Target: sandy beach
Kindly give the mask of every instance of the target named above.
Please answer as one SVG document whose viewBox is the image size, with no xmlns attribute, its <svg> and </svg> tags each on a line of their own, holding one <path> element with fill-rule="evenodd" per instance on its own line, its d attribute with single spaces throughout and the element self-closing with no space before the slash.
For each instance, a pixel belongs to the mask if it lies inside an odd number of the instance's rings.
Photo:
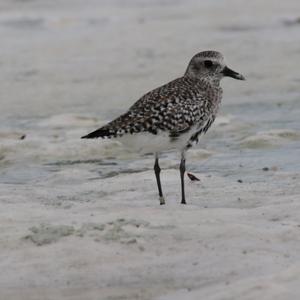
<svg viewBox="0 0 300 300">
<path fill-rule="evenodd" d="M 51 1 L 18 0 L 0 2 L 0 67 L 1 107 L 0 124 L 0 300 L 131 300 L 135 299 L 174 300 L 294 300 L 300 298 L 300 75 L 300 4 L 298 0 L 278 1 L 179 1 L 158 0 L 150 1 L 59 0 Z M 225 78 L 222 82 L 224 92 L 220 114 L 212 128 L 187 155 L 187 170 L 200 178 L 199 183 L 186 179 L 187 206 L 180 205 L 179 153 L 165 152 L 161 159 L 163 189 L 165 193 L 166 206 L 159 205 L 153 168 L 154 156 L 131 153 L 114 140 L 80 140 L 81 136 L 119 115 L 146 92 L 183 74 L 190 58 L 196 53 L 207 48 L 222 51 L 229 66 L 247 76 L 243 83 Z"/>
</svg>

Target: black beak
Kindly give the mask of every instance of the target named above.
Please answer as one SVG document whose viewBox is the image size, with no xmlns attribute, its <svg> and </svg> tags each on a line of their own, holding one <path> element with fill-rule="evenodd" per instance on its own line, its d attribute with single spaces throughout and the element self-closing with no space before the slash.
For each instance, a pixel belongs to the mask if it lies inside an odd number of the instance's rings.
<svg viewBox="0 0 300 300">
<path fill-rule="evenodd" d="M 224 76 L 226 76 L 234 78 L 240 80 L 245 80 L 245 77 L 242 75 L 232 70 L 226 66 L 225 67 L 222 72 Z"/>
</svg>

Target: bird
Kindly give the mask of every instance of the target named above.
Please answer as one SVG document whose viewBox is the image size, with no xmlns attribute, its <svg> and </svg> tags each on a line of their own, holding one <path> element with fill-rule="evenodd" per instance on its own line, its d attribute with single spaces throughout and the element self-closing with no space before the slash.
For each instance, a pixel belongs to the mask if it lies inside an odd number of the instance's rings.
<svg viewBox="0 0 300 300">
<path fill-rule="evenodd" d="M 173 150 L 180 151 L 181 159 L 179 167 L 181 184 L 181 204 L 186 204 L 184 179 L 186 159 L 186 152 L 193 146 L 198 143 L 200 136 L 205 134 L 211 126 L 215 119 L 219 108 L 223 93 L 220 83 L 221 79 L 226 76 L 239 80 L 245 80 L 245 77 L 239 73 L 231 69 L 225 64 L 223 55 L 220 52 L 212 50 L 207 50 L 198 53 L 191 58 L 184 75 L 145 94 L 130 107 L 128 111 L 118 117 L 100 128 L 82 137 L 84 139 L 106 138 L 118 140 L 126 146 L 140 153 L 153 153 L 155 158 L 154 163 L 154 171 L 157 185 L 160 205 L 164 205 L 165 201 L 160 178 L 161 169 L 159 165 L 159 157 L 162 152 Z"/>
</svg>

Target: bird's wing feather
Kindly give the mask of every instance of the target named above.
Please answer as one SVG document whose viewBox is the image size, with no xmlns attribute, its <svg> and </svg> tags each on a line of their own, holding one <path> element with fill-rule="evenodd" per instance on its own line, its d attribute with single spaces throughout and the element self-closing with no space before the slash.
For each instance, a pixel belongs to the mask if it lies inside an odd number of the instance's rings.
<svg viewBox="0 0 300 300">
<path fill-rule="evenodd" d="M 182 77 L 170 82 L 169 83 L 146 94 L 142 97 L 124 114 L 97 130 L 82 138 L 113 137 L 121 136 L 126 133 L 149 132 L 155 134 L 160 130 L 170 131 L 170 136 L 175 136 L 186 131 L 192 126 L 204 119 L 205 115 L 203 107 L 209 105 L 206 95 L 206 90 L 199 90 L 196 95 L 189 84 L 192 82 L 186 82 L 186 78 Z"/>
</svg>

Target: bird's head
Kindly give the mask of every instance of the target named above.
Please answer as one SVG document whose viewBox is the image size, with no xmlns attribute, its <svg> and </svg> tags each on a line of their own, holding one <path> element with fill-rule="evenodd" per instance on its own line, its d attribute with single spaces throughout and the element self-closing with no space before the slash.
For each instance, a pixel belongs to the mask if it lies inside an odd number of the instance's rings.
<svg viewBox="0 0 300 300">
<path fill-rule="evenodd" d="M 235 79 L 241 80 L 245 80 L 244 76 L 238 73 L 227 67 L 224 61 L 223 55 L 216 51 L 204 51 L 195 55 L 191 60 L 186 71 L 185 75 L 193 78 L 206 79 L 206 80 L 214 82 L 214 81 L 219 82 L 222 78 L 226 76 L 231 77 Z"/>
</svg>

